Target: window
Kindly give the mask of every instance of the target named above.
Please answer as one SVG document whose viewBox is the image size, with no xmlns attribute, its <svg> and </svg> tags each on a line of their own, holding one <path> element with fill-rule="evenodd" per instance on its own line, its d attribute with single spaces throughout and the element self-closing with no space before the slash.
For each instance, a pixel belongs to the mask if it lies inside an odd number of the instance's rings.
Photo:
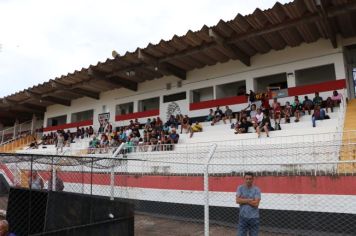
<svg viewBox="0 0 356 236">
<path fill-rule="evenodd" d="M 214 99 L 213 92 L 213 87 L 206 87 L 208 88 L 204 88 L 193 90 L 191 92 L 191 102 L 194 103 L 205 101 L 212 100 Z"/>
<path fill-rule="evenodd" d="M 116 115 L 123 115 L 133 113 L 133 106 L 134 106 L 133 102 L 129 102 L 131 103 L 128 103 L 116 105 Z"/>
<path fill-rule="evenodd" d="M 67 123 L 67 115 L 62 115 L 64 116 L 60 116 L 49 118 L 48 117 L 47 123 L 47 127 L 54 126 L 62 125 Z"/>
<path fill-rule="evenodd" d="M 328 81 L 336 80 L 336 78 L 334 64 L 327 64 L 329 65 L 325 65 L 309 68 L 298 70 L 295 71 L 296 86 L 300 86 L 314 84 L 320 83 Z"/>
<path fill-rule="evenodd" d="M 232 97 L 246 94 L 246 82 L 244 81 L 240 81 L 231 83 L 219 85 L 216 86 L 216 97 L 217 99 L 221 98 Z"/>
<path fill-rule="evenodd" d="M 71 117 L 71 121 L 72 123 L 77 122 L 89 120 L 93 120 L 93 110 L 88 110 L 86 111 L 79 112 L 75 113 L 72 113 Z"/>
<path fill-rule="evenodd" d="M 284 89 L 288 88 L 287 81 L 287 73 L 278 73 L 280 74 L 269 75 L 261 77 L 258 77 L 254 79 L 255 84 L 255 88 L 256 92 L 265 92 L 269 90 Z"/>
<path fill-rule="evenodd" d="M 163 103 L 165 103 L 181 100 L 185 100 L 186 98 L 186 92 L 183 92 L 179 93 L 168 95 L 163 96 Z"/>
<path fill-rule="evenodd" d="M 140 100 L 138 103 L 138 108 L 139 112 L 151 110 L 155 110 L 159 109 L 159 97 L 155 97 L 155 98 L 146 99 L 144 100 Z"/>
</svg>

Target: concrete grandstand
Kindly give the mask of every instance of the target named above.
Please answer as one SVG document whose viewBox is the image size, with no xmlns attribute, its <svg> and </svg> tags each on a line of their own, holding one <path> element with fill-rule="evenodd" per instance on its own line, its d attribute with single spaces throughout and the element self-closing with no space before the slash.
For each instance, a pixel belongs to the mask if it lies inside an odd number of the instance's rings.
<svg viewBox="0 0 356 236">
<path fill-rule="evenodd" d="M 138 212 L 199 223 L 204 222 L 200 206 L 210 206 L 214 211 L 210 220 L 218 225 L 233 226 L 237 218 L 222 216 L 224 211 L 233 215 L 237 206 L 233 200 L 237 184 L 241 182 L 241 175 L 249 170 L 257 174 L 263 193 L 261 208 L 268 219 L 263 224 L 263 230 L 268 233 L 284 233 L 288 235 L 356 235 L 356 229 L 349 223 L 356 218 L 355 209 L 356 192 L 349 187 L 356 183 L 355 152 L 356 128 L 354 120 L 355 104 L 355 82 L 353 72 L 356 67 L 356 1 L 308 1 L 296 0 L 284 5 L 277 3 L 273 8 L 263 11 L 258 9 L 251 15 L 238 17 L 227 22 L 221 20 L 216 26 L 204 27 L 200 30 L 153 45 L 107 60 L 6 97 L 2 98 L 0 121 L 4 116 L 1 150 L 22 156 L 39 155 L 39 159 L 47 157 L 52 158 L 50 171 L 58 171 L 66 186 L 65 191 L 108 196 L 137 201 Z M 0 164 L 1 172 L 10 184 L 26 186 L 28 180 L 25 173 L 34 169 L 25 161 L 20 163 Z M 269 138 L 264 131 L 259 138 L 254 127 L 256 115 L 251 115 L 251 104 L 262 108 L 270 127 Z M 224 113 L 227 105 L 232 111 L 232 122 L 220 120 L 214 124 L 208 117 L 211 109 L 216 110 L 218 105 Z M 302 102 L 306 96 L 313 101 L 313 110 L 309 114 L 304 104 L 300 109 L 301 117 L 296 123 L 297 104 L 287 107 L 298 99 Z M 39 162 L 34 167 L 42 177 L 45 187 L 50 182 L 49 163 Z M 246 112 L 250 124 L 246 133 L 236 134 L 235 130 L 242 122 L 234 116 Z M 165 122 L 177 116 L 187 114 L 188 118 L 177 119 L 174 128 L 169 124 L 163 132 Z M 281 104 L 281 122 L 275 117 L 274 98 Z M 24 114 L 23 120 L 5 114 L 9 109 Z M 97 167 L 75 162 L 75 157 L 95 162 Z M 312 119 L 322 111 L 328 111 L 313 127 Z M 173 129 L 180 135 L 177 143 L 170 139 Z M 192 132 L 195 122 L 200 122 L 202 132 Z M 94 136 L 106 142 L 92 146 Z M 151 134 L 155 128 L 166 137 Z M 158 117 L 163 121 L 160 125 L 152 124 Z M 61 168 L 54 170 L 53 157 Z M 187 215 L 176 210 L 187 207 Z M 210 194 L 210 203 L 206 201 L 205 193 Z M 138 122 L 137 127 L 131 126 L 131 122 Z M 316 93 L 322 98 L 319 105 Z M 139 132 L 132 136 L 134 128 Z M 309 226 L 307 221 L 316 222 Z M 128 133 L 121 139 L 121 133 Z M 163 212 L 157 208 L 167 208 Z M 212 119 L 218 116 L 215 112 Z"/>
</svg>

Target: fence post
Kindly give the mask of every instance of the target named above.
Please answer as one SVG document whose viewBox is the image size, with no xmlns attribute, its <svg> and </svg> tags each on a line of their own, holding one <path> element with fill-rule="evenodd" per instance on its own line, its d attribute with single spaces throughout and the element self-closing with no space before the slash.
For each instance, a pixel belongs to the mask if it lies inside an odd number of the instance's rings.
<svg viewBox="0 0 356 236">
<path fill-rule="evenodd" d="M 111 162 L 112 168 L 111 166 L 110 181 L 110 189 L 111 187 L 110 196 L 110 200 L 114 200 L 114 196 L 115 182 L 115 159 L 116 157 L 120 152 L 123 148 L 125 144 L 123 143 L 121 143 L 119 147 L 117 149 L 113 154 L 111 157 L 112 159 L 112 164 Z"/>
<path fill-rule="evenodd" d="M 91 175 L 89 176 L 91 176 L 90 191 L 90 195 L 92 195 L 93 181 L 93 169 L 94 157 L 92 157 L 91 160 Z"/>
<path fill-rule="evenodd" d="M 56 191 L 56 170 L 54 166 L 54 162 L 53 158 L 55 157 L 52 157 L 52 174 L 51 172 L 52 176 L 52 189 L 50 190 L 55 191 Z"/>
<path fill-rule="evenodd" d="M 204 174 L 204 201 L 205 199 L 204 208 L 204 236 L 209 236 L 209 169 L 209 165 L 210 161 L 213 156 L 217 146 L 216 144 L 212 144 L 209 151 L 207 161 L 205 165 Z"/>
</svg>

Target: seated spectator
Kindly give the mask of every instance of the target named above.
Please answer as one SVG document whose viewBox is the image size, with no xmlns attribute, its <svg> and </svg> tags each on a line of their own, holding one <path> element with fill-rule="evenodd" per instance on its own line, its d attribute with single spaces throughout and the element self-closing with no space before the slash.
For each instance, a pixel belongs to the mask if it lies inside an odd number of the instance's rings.
<svg viewBox="0 0 356 236">
<path fill-rule="evenodd" d="M 112 128 L 113 128 L 110 122 L 106 119 L 105 118 L 104 133 L 108 134 L 112 132 Z"/>
<path fill-rule="evenodd" d="M 264 94 L 262 94 L 261 101 L 261 107 L 263 112 L 267 112 L 268 115 L 270 108 L 271 110 L 271 107 L 269 103 L 269 98 Z"/>
<path fill-rule="evenodd" d="M 125 132 L 121 129 L 119 133 L 119 142 L 121 143 L 122 142 L 126 142 L 127 141 L 127 137 Z"/>
<path fill-rule="evenodd" d="M 212 122 L 211 125 L 213 125 L 221 120 L 223 116 L 223 113 L 219 106 L 218 105 L 214 113 L 214 117 Z"/>
<path fill-rule="evenodd" d="M 92 148 L 97 148 L 99 145 L 99 141 L 95 135 L 94 134 L 93 138 L 89 143 L 89 147 Z"/>
<path fill-rule="evenodd" d="M 179 134 L 176 133 L 176 129 L 172 129 L 172 131 L 169 136 L 169 142 L 172 144 L 177 144 L 179 140 Z"/>
<path fill-rule="evenodd" d="M 200 124 L 197 120 L 193 126 L 192 124 L 192 128 L 193 132 L 202 132 L 203 130 L 203 128 L 201 124 Z"/>
<path fill-rule="evenodd" d="M 146 128 L 151 127 L 151 120 L 152 119 L 148 118 L 145 124 L 144 129 L 148 129 Z"/>
<path fill-rule="evenodd" d="M 153 129 L 150 135 L 150 145 L 157 145 L 159 140 L 159 135 L 155 129 Z"/>
<path fill-rule="evenodd" d="M 133 145 L 137 146 L 138 145 L 140 140 L 139 137 L 137 137 L 135 133 L 132 133 L 131 138 L 132 143 L 133 141 Z"/>
<path fill-rule="evenodd" d="M 256 119 L 256 121 L 259 125 L 260 121 L 261 123 L 263 118 L 263 113 L 261 108 L 257 108 L 257 112 L 255 117 Z"/>
<path fill-rule="evenodd" d="M 253 104 L 251 106 L 250 116 L 250 120 L 252 123 L 256 123 L 257 122 L 256 118 L 257 112 L 256 106 L 257 105 Z"/>
<path fill-rule="evenodd" d="M 184 130 L 184 133 L 188 133 L 186 134 L 190 133 L 190 138 L 193 134 L 190 123 L 189 122 L 189 117 L 187 116 L 185 116 L 182 121 L 181 126 L 181 133 L 180 131 L 181 135 Z"/>
<path fill-rule="evenodd" d="M 214 117 L 214 113 L 213 109 L 209 109 L 209 113 L 206 119 L 206 121 L 212 121 Z"/>
<path fill-rule="evenodd" d="M 94 134 L 94 130 L 92 126 L 89 126 L 89 133 L 88 131 L 89 136 L 92 136 Z"/>
<path fill-rule="evenodd" d="M 163 151 L 163 150 L 167 150 L 167 146 L 165 145 L 169 144 L 168 136 L 166 132 L 162 130 L 160 133 L 159 140 L 160 146 L 161 146 L 160 150 Z"/>
<path fill-rule="evenodd" d="M 139 138 L 141 137 L 141 135 L 139 131 L 139 126 L 134 126 L 134 128 L 132 130 L 132 134 L 136 134 L 134 135 Z"/>
<path fill-rule="evenodd" d="M 235 130 L 235 134 L 239 134 L 246 133 L 248 132 L 248 128 L 252 126 L 252 123 L 248 121 L 247 121 L 246 117 L 243 117 L 241 121 L 242 122 L 237 123 Z"/>
<path fill-rule="evenodd" d="M 87 138 L 91 136 L 89 136 L 89 132 L 90 132 L 88 127 L 85 128 L 84 137 Z"/>
<path fill-rule="evenodd" d="M 334 104 L 334 103 L 331 98 L 332 97 L 327 97 L 326 101 L 326 105 L 325 109 L 327 114 L 328 113 L 329 108 L 331 112 L 333 112 Z"/>
<path fill-rule="evenodd" d="M 247 118 L 248 117 L 247 110 L 251 105 L 250 104 L 245 108 L 243 109 L 239 112 L 235 114 L 236 123 L 237 122 L 241 122 L 242 118 L 245 117 Z"/>
<path fill-rule="evenodd" d="M 335 89 L 335 91 L 333 91 L 333 96 L 332 94 L 331 100 L 332 100 L 334 104 L 332 105 L 336 106 L 341 103 L 342 99 L 343 99 L 342 94 L 338 93 Z"/>
<path fill-rule="evenodd" d="M 277 98 L 275 98 L 272 108 L 273 108 L 273 117 L 275 121 L 275 130 L 280 130 L 281 128 L 280 126 L 282 109 L 279 102 L 277 102 Z"/>
<path fill-rule="evenodd" d="M 315 108 L 315 106 L 320 106 L 321 108 L 323 100 L 321 97 L 320 97 L 318 92 L 315 92 L 315 96 L 313 100 L 313 104 Z"/>
<path fill-rule="evenodd" d="M 173 116 L 175 115 L 170 115 L 169 119 L 168 120 L 165 124 L 168 128 L 169 127 L 172 125 L 175 127 L 178 127 L 178 120 L 175 120 L 177 119 Z"/>
<path fill-rule="evenodd" d="M 108 137 L 109 143 L 109 147 L 115 147 L 119 146 L 118 139 L 117 135 L 114 133 L 115 131 Z"/>
<path fill-rule="evenodd" d="M 299 100 L 295 100 L 293 108 L 295 118 L 295 122 L 299 122 L 300 120 L 301 115 L 305 114 L 304 113 L 303 106 L 304 105 L 300 104 Z"/>
<path fill-rule="evenodd" d="M 76 137 L 78 140 L 81 136 L 81 130 L 79 126 L 78 125 L 76 133 Z"/>
<path fill-rule="evenodd" d="M 328 112 L 329 107 L 332 113 L 333 112 L 333 108 L 337 106 L 341 103 L 342 99 L 342 95 L 340 94 L 335 90 L 334 92 L 333 90 L 333 94 L 332 96 L 327 98 L 326 103 L 326 110 L 327 114 Z"/>
<path fill-rule="evenodd" d="M 148 130 L 144 130 L 143 139 L 143 144 L 147 146 L 148 145 L 150 145 L 150 133 L 146 131 Z"/>
<path fill-rule="evenodd" d="M 81 136 L 80 136 L 82 140 L 85 136 L 85 130 L 83 126 L 81 129 Z"/>
<path fill-rule="evenodd" d="M 108 138 L 106 134 L 102 134 L 101 137 L 100 144 L 100 148 L 104 148 L 108 147 L 109 143 L 109 142 Z"/>
<path fill-rule="evenodd" d="M 308 111 L 309 116 L 311 113 L 311 111 L 313 107 L 313 102 L 307 97 L 309 96 L 305 96 L 304 98 L 303 105 L 302 103 L 304 111 Z"/>
<path fill-rule="evenodd" d="M 224 124 L 226 124 L 226 120 L 229 119 L 231 125 L 231 122 L 233 114 L 232 110 L 228 107 L 230 106 L 226 106 L 225 109 L 226 109 L 224 114 L 223 119 Z"/>
<path fill-rule="evenodd" d="M 134 120 L 130 120 L 129 123 L 128 127 L 131 129 L 133 129 L 135 126 L 134 122 L 132 121 Z"/>
<path fill-rule="evenodd" d="M 294 103 L 293 101 L 292 105 L 294 108 L 296 102 L 297 100 L 300 104 L 299 98 L 300 97 L 296 95 L 295 97 L 294 95 Z"/>
<path fill-rule="evenodd" d="M 126 137 L 129 137 L 132 133 L 132 129 L 131 131 L 130 127 L 126 126 L 124 129 Z"/>
<path fill-rule="evenodd" d="M 194 136 L 193 135 L 193 133 L 198 132 L 202 132 L 203 130 L 203 128 L 201 124 L 200 124 L 197 120 L 195 124 L 191 126 L 191 130 L 192 130 L 190 137 Z"/>
<path fill-rule="evenodd" d="M 316 127 L 316 120 L 322 120 L 330 118 L 325 114 L 325 110 L 323 109 L 319 106 L 315 106 L 314 112 L 312 116 L 312 123 L 313 127 Z"/>
<path fill-rule="evenodd" d="M 157 117 L 156 120 L 156 128 L 159 130 L 161 130 L 163 125 L 163 123 L 161 119 L 159 118 L 161 117 Z"/>
<path fill-rule="evenodd" d="M 136 118 L 134 122 L 134 126 L 140 128 L 141 125 L 137 118 Z"/>
<path fill-rule="evenodd" d="M 285 104 L 285 106 L 283 112 L 285 119 L 285 123 L 290 123 L 290 117 L 292 114 L 292 107 L 288 101 Z"/>
<path fill-rule="evenodd" d="M 152 128 L 153 127 L 154 128 L 155 127 L 157 122 L 156 118 L 153 118 L 150 124 Z"/>
<path fill-rule="evenodd" d="M 167 123 L 162 127 L 162 131 L 166 134 L 170 133 L 169 132 L 170 127 L 167 125 Z"/>
<path fill-rule="evenodd" d="M 258 136 L 258 138 L 260 138 L 260 134 L 261 130 L 266 132 L 267 137 L 269 137 L 269 131 L 272 130 L 271 124 L 269 116 L 265 113 L 263 113 L 263 118 L 260 124 L 259 123 L 259 127 L 258 125 L 256 129 Z"/>
</svg>

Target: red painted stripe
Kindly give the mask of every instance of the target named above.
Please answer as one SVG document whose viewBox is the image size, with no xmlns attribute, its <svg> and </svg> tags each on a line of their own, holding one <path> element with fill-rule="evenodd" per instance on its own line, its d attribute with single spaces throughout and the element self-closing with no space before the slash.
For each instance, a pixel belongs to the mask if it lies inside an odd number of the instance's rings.
<svg viewBox="0 0 356 236">
<path fill-rule="evenodd" d="M 7 166 L 8 165 L 2 164 L 0 164 L 0 168 L 4 171 L 5 175 L 9 178 L 12 183 L 14 183 L 14 176 L 12 172 L 11 172 Z"/>
<path fill-rule="evenodd" d="M 50 126 L 43 129 L 45 132 L 48 131 L 53 131 L 65 129 L 72 128 L 87 126 L 89 126 L 93 125 L 93 120 L 85 120 L 87 121 L 82 121 L 78 122 L 70 123 L 65 124 L 56 126 Z"/>
<path fill-rule="evenodd" d="M 233 96 L 235 97 L 231 97 L 213 100 L 205 101 L 196 103 L 192 103 L 189 105 L 189 109 L 192 110 L 197 110 L 206 108 L 210 108 L 220 106 L 229 105 L 246 103 L 247 101 L 247 96 Z"/>
<path fill-rule="evenodd" d="M 120 121 L 133 119 L 140 118 L 150 117 L 155 116 L 159 116 L 160 112 L 159 109 L 154 109 L 156 110 L 150 110 L 141 112 L 137 112 L 123 115 L 118 115 L 115 117 L 115 121 Z"/>
<path fill-rule="evenodd" d="M 288 95 L 291 96 L 301 95 L 318 92 L 322 92 L 335 90 L 342 89 L 346 88 L 346 80 L 344 79 L 340 79 L 342 80 L 336 80 L 324 82 L 322 83 L 309 85 L 296 87 L 288 88 Z"/>
<path fill-rule="evenodd" d="M 265 176 L 256 178 L 255 184 L 260 187 L 262 192 L 267 193 L 296 194 L 315 194 L 356 195 L 356 176 L 342 176 L 338 177 L 324 176 L 290 176 L 286 177 L 282 176 Z M 124 175 L 115 175 L 115 185 L 125 187 L 154 189 L 177 190 L 203 191 L 203 176 L 146 176 Z M 89 173 L 59 172 L 59 176 L 67 183 L 81 183 L 90 184 L 91 182 L 96 185 L 110 185 L 110 174 L 94 174 L 92 180 Z M 235 192 L 238 185 L 243 183 L 243 177 L 209 177 L 209 191 L 230 192 Z M 41 175 L 47 181 L 49 177 L 49 172 L 42 172 Z"/>
</svg>

